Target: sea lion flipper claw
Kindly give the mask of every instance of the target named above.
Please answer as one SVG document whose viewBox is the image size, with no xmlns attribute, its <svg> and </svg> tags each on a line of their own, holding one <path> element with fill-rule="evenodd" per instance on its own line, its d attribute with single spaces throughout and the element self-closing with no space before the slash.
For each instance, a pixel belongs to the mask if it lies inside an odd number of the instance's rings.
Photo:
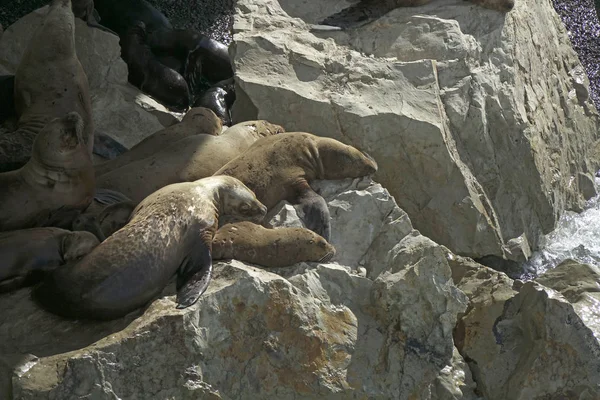
<svg viewBox="0 0 600 400">
<path fill-rule="evenodd" d="M 96 131 L 94 135 L 94 142 L 93 153 L 110 160 L 115 158 L 120 155 L 124 153 L 129 150 L 125 146 L 109 136 L 100 132 Z"/>
<path fill-rule="evenodd" d="M 324 198 L 308 187 L 302 194 L 298 196 L 298 202 L 294 207 L 300 212 L 302 220 L 306 228 L 322 236 L 325 240 L 330 241 L 330 213 L 326 202 Z"/>
<path fill-rule="evenodd" d="M 186 308 L 194 304 L 205 291 L 210 283 L 213 268 L 211 252 L 210 248 L 203 243 L 199 248 L 193 250 L 193 253 L 183 262 L 178 271 L 176 289 L 177 287 L 177 295 L 176 300 L 178 309 Z"/>
</svg>

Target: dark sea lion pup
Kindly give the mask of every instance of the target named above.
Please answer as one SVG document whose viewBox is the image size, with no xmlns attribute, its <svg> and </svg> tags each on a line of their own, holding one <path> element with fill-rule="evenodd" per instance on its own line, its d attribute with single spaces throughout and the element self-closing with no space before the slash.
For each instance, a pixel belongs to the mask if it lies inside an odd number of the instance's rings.
<svg viewBox="0 0 600 400">
<path fill-rule="evenodd" d="M 95 181 L 92 161 L 84 140 L 84 122 L 77 113 L 73 112 L 61 118 L 57 118 L 48 123 L 36 137 L 31 157 L 25 166 L 15 171 L 0 173 L 0 231 L 22 229 L 44 225 L 58 214 L 68 215 L 70 211 L 82 210 L 88 207 L 94 197 Z"/>
<path fill-rule="evenodd" d="M 367 24 L 383 16 L 394 9 L 401 7 L 414 7 L 424 5 L 431 2 L 433 0 L 360 0 L 360 1 L 328 17 L 318 24 L 313 26 L 312 31 L 331 31 L 331 27 L 346 28 L 356 28 Z M 467 0 L 480 6 L 502 12 L 507 12 L 513 9 L 516 0 Z"/>
<path fill-rule="evenodd" d="M 121 56 L 128 65 L 129 73 L 128 78 L 131 83 L 166 106 L 175 110 L 182 111 L 188 108 L 190 104 L 190 93 L 187 83 L 181 74 L 161 63 L 152 52 L 147 43 L 146 25 L 140 21 L 136 21 L 126 33 L 121 35 Z"/>
<path fill-rule="evenodd" d="M 300 262 L 327 262 L 334 256 L 336 251 L 333 245 L 329 244 L 324 238 L 307 229 L 301 228 L 281 228 L 269 229 L 257 224 L 246 221 L 225 225 L 218 230 L 213 240 L 213 250 L 212 254 L 213 260 L 224 259 L 234 259 L 273 268 L 290 266 Z"/>
<path fill-rule="evenodd" d="M 325 200 L 310 188 L 309 183 L 314 180 L 330 180 L 361 177 L 372 174 L 377 171 L 377 164 L 372 158 L 357 149 L 330 138 L 316 136 L 308 133 L 294 132 L 281 135 L 265 137 L 258 140 L 243 153 L 223 166 L 213 175 L 228 175 L 236 177 L 254 191 L 258 199 L 270 209 L 284 199 L 295 205 L 306 227 L 330 241 L 330 214 Z"/>
<path fill-rule="evenodd" d="M 44 308 L 59 315 L 78 318 L 109 319 L 121 317 L 147 303 L 161 292 L 173 276 L 177 274 L 177 308 L 185 308 L 195 303 L 208 286 L 212 272 L 212 242 L 220 217 L 261 222 L 267 210 L 243 183 L 232 177 L 217 176 L 203 179 L 194 182 L 169 185 L 150 195 L 136 207 L 128 224 L 108 238 L 79 262 L 54 270 L 33 292 L 34 299 Z"/>
<path fill-rule="evenodd" d="M 89 232 L 73 232 L 58 228 L 33 228 L 0 233 L 0 293 L 17 289 L 28 282 L 30 274 L 40 270 L 47 271 L 66 263 L 78 261 L 82 257 L 92 251 L 99 243 L 98 239 Z"/>
</svg>

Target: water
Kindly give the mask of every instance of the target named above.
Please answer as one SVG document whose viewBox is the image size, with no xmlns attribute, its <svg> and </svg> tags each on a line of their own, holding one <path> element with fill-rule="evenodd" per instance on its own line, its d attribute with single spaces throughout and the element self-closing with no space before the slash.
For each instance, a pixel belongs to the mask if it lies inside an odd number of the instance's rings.
<svg viewBox="0 0 600 400">
<path fill-rule="evenodd" d="M 572 259 L 578 262 L 590 264 L 600 267 L 600 195 L 588 201 L 585 208 L 580 214 L 568 211 L 563 214 L 558 223 L 556 229 L 541 240 L 540 249 L 523 265 L 524 271 L 523 280 L 530 280 L 557 266 L 566 259 Z M 595 183 L 600 184 L 597 178 Z"/>
</svg>

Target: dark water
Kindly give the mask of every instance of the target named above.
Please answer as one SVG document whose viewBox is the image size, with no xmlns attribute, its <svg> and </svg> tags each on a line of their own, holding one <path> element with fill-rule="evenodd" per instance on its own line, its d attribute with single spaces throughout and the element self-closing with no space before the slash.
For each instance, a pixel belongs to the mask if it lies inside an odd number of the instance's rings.
<svg viewBox="0 0 600 400">
<path fill-rule="evenodd" d="M 232 29 L 234 5 L 234 0 L 147 0 L 166 15 L 175 28 L 192 28 L 204 33 L 216 40 L 229 44 L 232 39 Z M 26 14 L 49 3 L 49 0 L 0 0 L 0 22 L 5 28 Z"/>
</svg>

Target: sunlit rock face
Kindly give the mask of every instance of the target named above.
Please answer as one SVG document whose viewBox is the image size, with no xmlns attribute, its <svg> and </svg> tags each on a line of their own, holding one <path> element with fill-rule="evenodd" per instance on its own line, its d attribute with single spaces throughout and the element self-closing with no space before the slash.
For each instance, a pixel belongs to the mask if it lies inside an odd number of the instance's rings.
<svg viewBox="0 0 600 400">
<path fill-rule="evenodd" d="M 478 258 L 490 254 L 521 262 L 537 245 L 540 234 L 550 232 L 563 209 L 581 209 L 584 200 L 596 194 L 592 176 L 598 166 L 595 148 L 598 138 L 598 115 L 589 98 L 587 80 L 566 33 L 549 0 L 531 2 L 517 1 L 514 11 L 504 14 L 462 1 L 436 1 L 421 7 L 398 8 L 364 27 L 343 32 L 309 32 L 309 26 L 347 6 L 348 2 L 268 0 L 240 0 L 235 18 L 233 55 L 238 95 L 234 111 L 236 119 L 265 118 L 293 129 L 333 137 L 367 151 L 380 163 L 376 179 L 386 187 L 422 233 L 457 253 Z"/>
</svg>

